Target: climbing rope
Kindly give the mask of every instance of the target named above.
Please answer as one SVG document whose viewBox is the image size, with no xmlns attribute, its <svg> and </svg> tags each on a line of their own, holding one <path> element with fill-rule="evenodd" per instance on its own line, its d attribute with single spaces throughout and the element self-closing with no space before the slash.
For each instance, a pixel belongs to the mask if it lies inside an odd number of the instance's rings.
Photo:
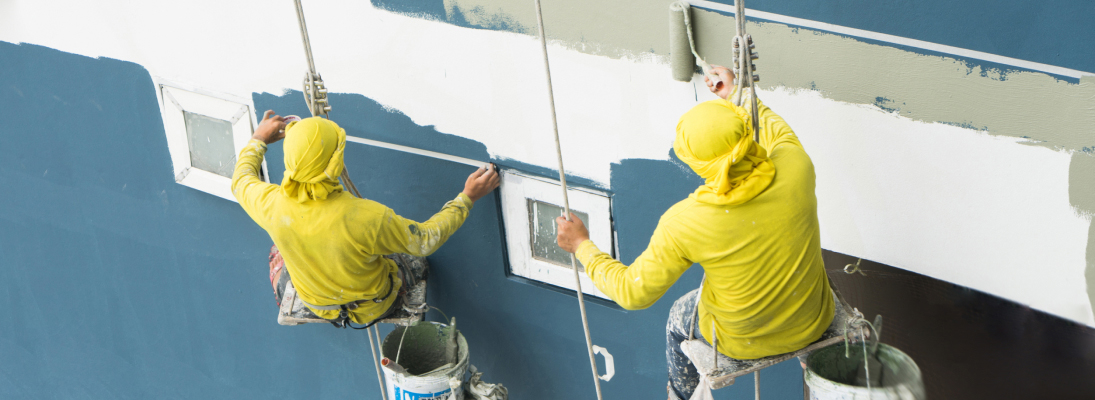
<svg viewBox="0 0 1095 400">
<path fill-rule="evenodd" d="M 850 359 L 850 338 L 856 331 L 860 332 L 860 340 L 863 347 L 864 375 L 869 398 L 873 397 L 873 392 L 871 392 L 870 363 L 870 357 L 877 353 L 877 350 L 880 343 L 880 333 L 882 326 L 882 315 L 877 315 L 873 323 L 865 319 L 862 313 L 856 308 L 854 308 L 845 325 L 844 337 L 845 351 L 845 357 Z M 868 341 L 872 341 L 868 352 Z"/>
<path fill-rule="evenodd" d="M 329 119 L 330 106 L 327 97 L 327 90 L 320 75 L 316 72 L 303 10 L 301 0 L 294 0 L 301 34 L 309 69 L 305 76 L 303 93 L 310 112 L 313 117 L 322 116 Z M 377 376 L 379 388 L 383 400 L 388 400 L 387 393 L 380 369 L 381 368 L 377 352 L 377 347 L 380 340 L 380 336 L 374 323 L 366 326 L 367 334 Z M 353 196 L 361 198 L 360 193 L 350 178 L 348 170 L 344 165 L 340 176 L 345 187 Z M 374 343 L 374 334 L 376 339 Z"/>
<path fill-rule="evenodd" d="M 751 37 L 746 33 L 744 0 L 735 0 L 735 6 L 736 34 L 732 41 L 733 51 L 733 66 L 735 90 L 732 96 L 732 101 L 736 106 L 743 107 L 743 97 L 747 89 L 750 103 L 749 111 L 754 141 L 759 144 L 759 119 L 758 106 L 754 83 L 759 81 L 759 76 L 754 74 L 755 65 L 751 62 L 759 58 Z M 691 25 L 687 8 L 685 8 L 684 13 L 689 42 L 693 52 L 705 74 L 717 75 L 709 71 L 710 66 L 696 53 L 691 30 Z M 712 322 L 713 371 L 717 370 L 719 354 L 715 332 L 714 321 Z M 759 369 L 754 374 L 754 381 L 755 399 L 760 400 L 760 390 Z M 703 284 L 706 279 L 705 273 L 700 285 L 696 307 L 693 318 L 698 318 L 698 312 L 699 298 L 702 294 Z M 672 5 L 678 7 L 688 7 L 687 2 L 679 1 Z M 693 327 L 689 335 L 689 339 L 693 339 Z M 747 75 L 752 79 L 741 79 Z"/>
<path fill-rule="evenodd" d="M 858 309 L 853 309 L 853 312 L 845 326 L 844 339 L 845 342 L 846 358 L 850 357 L 849 337 L 851 332 L 858 329 L 865 334 L 869 332 L 872 333 L 870 337 L 873 341 L 870 352 L 868 352 L 867 345 L 867 340 L 861 340 L 863 348 L 864 368 L 867 388 L 869 397 L 872 395 L 871 387 L 869 355 L 874 354 L 877 350 L 880 338 L 879 331 L 881 328 L 881 316 L 878 316 L 873 324 L 865 319 L 862 314 Z M 847 264 L 842 270 L 847 274 L 853 274 L 858 273 L 863 276 L 867 275 L 860 267 L 862 260 L 860 257 L 854 264 Z"/>
<path fill-rule="evenodd" d="M 551 79 L 545 32 L 541 9 L 540 0 L 534 0 L 538 25 L 538 29 L 543 55 L 550 109 L 559 168 L 560 181 L 562 186 L 565 217 L 568 221 L 572 220 L 569 205 L 568 190 L 562 154 Z M 569 257 L 574 277 L 589 359 L 598 400 L 602 400 L 602 395 L 593 346 L 591 338 L 584 299 L 575 256 L 572 252 Z"/>
</svg>

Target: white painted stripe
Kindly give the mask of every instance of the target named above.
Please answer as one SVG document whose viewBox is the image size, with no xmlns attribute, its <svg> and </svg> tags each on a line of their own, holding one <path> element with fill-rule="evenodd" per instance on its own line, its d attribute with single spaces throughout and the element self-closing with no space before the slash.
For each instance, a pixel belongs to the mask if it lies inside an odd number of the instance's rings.
<svg viewBox="0 0 1095 400">
<path fill-rule="evenodd" d="M 746 9 L 748 18 L 756 18 L 835 33 L 850 36 L 857 37 L 964 57 L 982 60 L 1057 75 L 1078 78 L 1085 76 L 1095 76 L 1095 73 L 1082 71 L 982 52 L 876 32 L 847 27 L 750 9 Z M 727 13 L 734 14 L 734 6 L 706 0 L 687 0 L 691 5 Z"/>
<path fill-rule="evenodd" d="M 439 159 L 467 165 L 475 167 L 483 167 L 488 162 L 461 157 L 395 144 L 368 139 L 347 135 L 347 141 L 383 148 Z"/>
</svg>

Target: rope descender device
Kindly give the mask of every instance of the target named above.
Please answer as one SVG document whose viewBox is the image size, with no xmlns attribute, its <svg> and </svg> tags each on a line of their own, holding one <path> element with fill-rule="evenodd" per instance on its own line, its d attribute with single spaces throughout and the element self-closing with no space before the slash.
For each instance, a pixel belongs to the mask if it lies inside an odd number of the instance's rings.
<svg viewBox="0 0 1095 400">
<path fill-rule="evenodd" d="M 302 5 L 300 0 L 294 0 L 295 3 L 302 40 L 309 69 L 305 76 L 303 84 L 303 91 L 306 103 L 312 116 L 317 116 L 322 115 L 326 117 L 331 110 L 330 106 L 327 99 L 327 90 L 322 79 L 321 75 L 317 73 L 312 53 L 309 36 L 304 17 Z"/>
<path fill-rule="evenodd" d="M 313 116 L 317 116 L 322 115 L 327 116 L 331 109 L 327 97 L 327 90 L 321 76 L 313 70 L 306 73 L 303 83 L 303 92 L 306 103 L 309 107 L 310 111 Z"/>
</svg>

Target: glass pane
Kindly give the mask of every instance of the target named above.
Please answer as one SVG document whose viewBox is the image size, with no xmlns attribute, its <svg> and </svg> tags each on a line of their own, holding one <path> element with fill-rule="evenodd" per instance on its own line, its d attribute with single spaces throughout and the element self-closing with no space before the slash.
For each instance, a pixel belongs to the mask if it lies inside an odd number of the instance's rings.
<svg viewBox="0 0 1095 400">
<path fill-rule="evenodd" d="M 554 219 L 564 214 L 563 208 L 555 205 L 528 199 L 531 233 L 531 247 L 533 257 L 542 260 L 554 263 L 568 268 L 571 266 L 569 253 L 561 249 L 556 242 L 557 228 Z M 589 221 L 588 214 L 572 209 L 571 211 L 589 228 Z M 580 262 L 576 264 L 581 272 L 585 270 Z"/>
<path fill-rule="evenodd" d="M 190 152 L 191 165 L 196 168 L 230 178 L 232 177 L 235 161 L 235 153 L 232 138 L 232 126 L 230 122 L 194 113 L 183 111 Z"/>
</svg>

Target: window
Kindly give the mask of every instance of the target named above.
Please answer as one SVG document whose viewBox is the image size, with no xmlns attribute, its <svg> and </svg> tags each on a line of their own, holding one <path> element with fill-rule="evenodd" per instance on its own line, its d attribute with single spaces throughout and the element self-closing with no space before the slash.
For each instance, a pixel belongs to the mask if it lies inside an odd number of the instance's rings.
<svg viewBox="0 0 1095 400">
<path fill-rule="evenodd" d="M 230 189 L 232 175 L 237 156 L 253 133 L 252 108 L 247 101 L 226 95 L 218 95 L 174 84 L 160 84 L 161 111 L 176 182 L 235 202 Z M 263 177 L 267 176 L 265 161 L 262 166 Z"/>
<path fill-rule="evenodd" d="M 559 182 L 551 179 L 531 176 L 512 171 L 503 171 L 501 189 L 503 221 L 505 229 L 510 272 L 515 275 L 570 290 L 576 290 L 569 255 L 557 246 L 555 218 L 563 214 L 563 197 Z M 610 199 L 606 193 L 590 189 L 570 187 L 569 196 L 571 211 L 589 228 L 591 240 L 601 249 L 615 256 L 615 243 L 612 228 Z M 596 288 L 586 274 L 582 273 L 580 277 L 583 293 L 607 299 L 605 295 Z M 584 273 L 584 268 L 579 261 L 576 266 Z"/>
</svg>

